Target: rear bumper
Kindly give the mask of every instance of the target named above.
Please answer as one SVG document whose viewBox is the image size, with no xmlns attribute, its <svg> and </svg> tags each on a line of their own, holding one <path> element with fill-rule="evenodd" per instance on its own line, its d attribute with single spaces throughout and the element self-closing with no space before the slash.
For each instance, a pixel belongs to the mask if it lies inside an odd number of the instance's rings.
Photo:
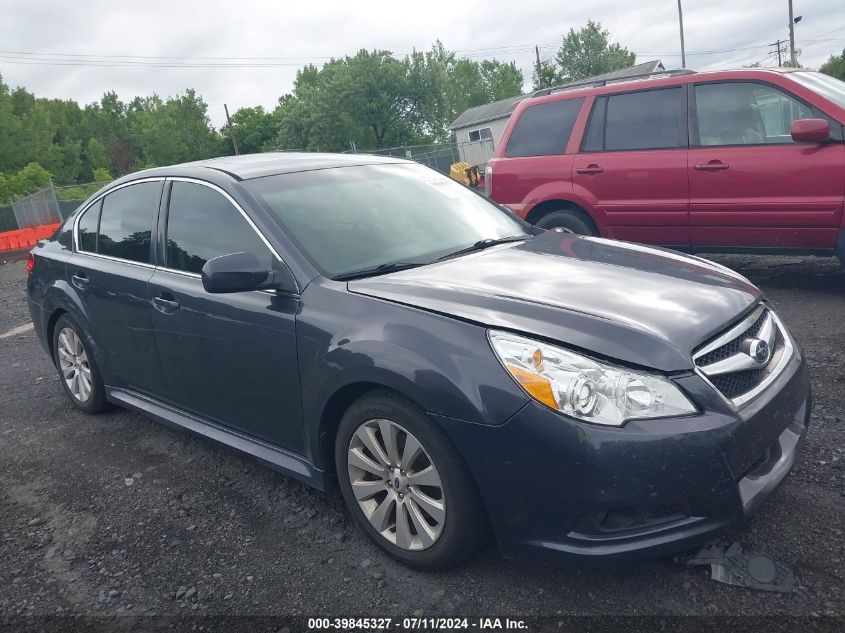
<svg viewBox="0 0 845 633">
<path fill-rule="evenodd" d="M 714 391 L 695 375 L 679 380 L 699 403 L 706 402 L 702 415 L 681 418 L 631 422 L 619 429 L 579 423 L 532 402 L 501 427 L 482 427 L 444 418 L 438 419 L 461 450 L 475 476 L 503 554 L 552 562 L 607 562 L 655 558 L 699 545 L 717 536 L 755 511 L 783 480 L 793 466 L 807 430 L 811 407 L 809 378 L 803 357 L 799 349 L 789 367 L 759 399 L 738 413 L 718 404 Z"/>
</svg>

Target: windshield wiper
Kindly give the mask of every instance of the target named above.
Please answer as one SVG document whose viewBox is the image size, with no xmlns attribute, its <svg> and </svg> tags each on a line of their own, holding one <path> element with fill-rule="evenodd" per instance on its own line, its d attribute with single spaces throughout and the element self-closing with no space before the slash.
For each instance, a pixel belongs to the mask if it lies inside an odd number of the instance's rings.
<svg viewBox="0 0 845 633">
<path fill-rule="evenodd" d="M 472 245 L 447 254 L 438 258 L 439 261 L 456 257 L 469 253 L 483 250 L 499 244 L 520 241 L 526 241 L 531 235 L 519 235 L 493 239 L 490 238 L 477 241 Z"/>
<path fill-rule="evenodd" d="M 332 277 L 332 279 L 340 281 L 357 279 L 400 271 L 425 265 L 431 262 L 394 262 L 379 265 L 374 267 L 359 270 L 340 274 Z"/>
</svg>

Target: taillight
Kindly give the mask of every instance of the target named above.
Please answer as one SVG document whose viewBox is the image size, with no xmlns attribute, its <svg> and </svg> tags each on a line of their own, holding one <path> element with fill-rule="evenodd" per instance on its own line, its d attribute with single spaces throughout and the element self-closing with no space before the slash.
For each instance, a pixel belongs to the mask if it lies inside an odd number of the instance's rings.
<svg viewBox="0 0 845 633">
<path fill-rule="evenodd" d="M 34 268 L 34 264 L 35 262 L 33 253 L 30 251 L 27 256 L 27 262 L 26 266 L 28 275 L 32 273 Z"/>
<path fill-rule="evenodd" d="M 484 188 L 485 196 L 489 198 L 491 196 L 492 192 L 493 166 L 489 161 L 485 168 L 484 179 Z"/>
</svg>

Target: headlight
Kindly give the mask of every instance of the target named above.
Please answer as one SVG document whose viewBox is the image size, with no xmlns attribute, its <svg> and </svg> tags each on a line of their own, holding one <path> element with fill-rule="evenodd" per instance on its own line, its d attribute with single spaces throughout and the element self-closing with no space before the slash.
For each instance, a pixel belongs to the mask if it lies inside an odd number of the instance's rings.
<svg viewBox="0 0 845 633">
<path fill-rule="evenodd" d="M 558 411 L 583 421 L 604 425 L 619 426 L 628 420 L 665 417 L 691 414 L 698 411 L 680 390 L 670 381 L 662 377 L 612 366 L 564 349 L 505 332 L 490 331 L 489 336 L 494 351 L 508 372 L 532 398 Z"/>
</svg>

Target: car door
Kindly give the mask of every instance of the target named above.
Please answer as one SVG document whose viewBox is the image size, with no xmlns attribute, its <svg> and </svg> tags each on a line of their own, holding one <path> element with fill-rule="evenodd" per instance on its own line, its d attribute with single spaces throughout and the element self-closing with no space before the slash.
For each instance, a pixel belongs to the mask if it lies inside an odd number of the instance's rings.
<svg viewBox="0 0 845 633">
<path fill-rule="evenodd" d="M 845 147 L 840 142 L 820 145 L 794 143 L 790 135 L 793 120 L 808 118 L 826 118 L 823 113 L 780 88 L 766 83 L 749 81 L 697 83 L 693 88 L 691 108 L 691 145 L 688 160 L 691 202 L 690 227 L 692 245 L 711 247 L 753 247 L 819 249 L 833 248 L 841 218 L 845 185 Z M 841 127 L 831 120 L 831 132 L 841 140 Z"/>
<path fill-rule="evenodd" d="M 599 217 L 598 222 L 606 227 L 606 236 L 619 239 L 654 244 L 681 246 L 688 244 L 688 216 L 689 192 L 686 168 L 687 133 L 686 118 L 686 94 L 684 85 L 600 96 L 595 99 L 579 155 L 575 156 L 572 176 L 575 192 Z"/>
<path fill-rule="evenodd" d="M 164 395 L 164 387 L 147 296 L 147 285 L 154 272 L 151 236 L 160 202 L 164 179 L 148 179 L 116 188 L 89 206 L 76 221 L 75 251 L 68 265 L 69 282 L 75 289 L 85 310 L 98 361 L 102 366 L 104 382 L 109 386 L 126 388 L 157 396 Z"/>
<path fill-rule="evenodd" d="M 240 252 L 253 252 L 270 268 L 277 257 L 242 210 L 226 192 L 211 184 L 200 181 L 175 179 L 168 182 L 166 219 L 160 225 L 162 265 L 157 268 L 149 284 L 149 299 L 152 306 L 152 319 L 170 402 L 181 409 L 296 452 L 303 450 L 299 379 L 296 349 L 295 316 L 299 306 L 298 297 L 267 291 L 254 291 L 226 294 L 210 294 L 204 290 L 200 273 L 205 262 L 213 257 Z"/>
</svg>

